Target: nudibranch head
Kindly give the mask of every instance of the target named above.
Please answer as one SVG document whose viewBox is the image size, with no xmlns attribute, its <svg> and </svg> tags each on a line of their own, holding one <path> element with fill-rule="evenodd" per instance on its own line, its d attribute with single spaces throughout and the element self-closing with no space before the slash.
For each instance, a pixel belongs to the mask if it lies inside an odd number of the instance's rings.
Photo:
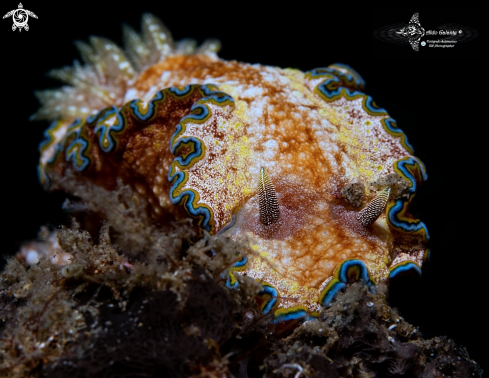
<svg viewBox="0 0 489 378">
<path fill-rule="evenodd" d="M 38 94 L 43 106 L 35 117 L 54 120 L 41 146 L 40 179 L 44 186 L 72 191 L 81 183 L 110 192 L 122 184 L 131 189 L 135 200 L 146 204 L 144 210 L 155 225 L 190 214 L 199 233 L 223 234 L 235 239 L 248 235 L 256 254 L 242 257 L 229 271 L 230 276 L 241 270 L 263 283 L 262 311 L 274 314 L 276 321 L 313 316 L 350 282 L 360 280 L 370 285 L 409 270 L 419 271 L 428 254 L 427 243 L 429 236 L 425 224 L 409 214 L 409 207 L 417 188 L 427 177 L 423 163 L 413 155 L 413 149 L 395 121 L 363 91 L 365 82 L 350 66 L 335 64 L 307 72 L 221 60 L 216 56 L 217 42 L 209 42 L 197 49 L 189 42 L 174 43 L 168 30 L 155 17 L 144 15 L 142 37 L 130 29 L 125 29 L 126 51 L 101 38 L 93 38 L 90 44 L 78 44 L 86 64 L 55 71 L 55 75 L 72 86 Z M 77 196 L 96 204 L 104 198 L 78 192 Z M 98 204 L 110 221 L 112 210 Z"/>
</svg>

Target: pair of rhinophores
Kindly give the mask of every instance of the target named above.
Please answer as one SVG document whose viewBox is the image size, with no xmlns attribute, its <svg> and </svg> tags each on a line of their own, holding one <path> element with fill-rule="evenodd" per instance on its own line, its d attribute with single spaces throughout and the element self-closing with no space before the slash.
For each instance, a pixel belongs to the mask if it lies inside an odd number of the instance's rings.
<svg viewBox="0 0 489 378">
<path fill-rule="evenodd" d="M 105 197 L 91 194 L 96 191 L 110 193 L 123 185 L 130 188 L 133 198 L 144 207 L 145 214 L 156 225 L 191 215 L 201 238 L 204 231 L 237 239 L 248 235 L 254 255 L 239 256 L 227 275 L 227 286 L 238 287 L 237 274 L 246 274 L 263 283 L 260 300 L 262 312 L 272 314 L 276 322 L 304 317 L 315 317 L 322 306 L 327 306 L 337 292 L 353 281 L 361 280 L 370 286 L 409 270 L 419 272 L 429 253 L 427 246 L 429 235 L 424 223 L 409 214 L 409 207 L 419 185 L 427 178 L 424 166 L 413 154 L 413 149 L 394 120 L 367 95 L 363 93 L 364 81 L 358 73 L 346 65 L 336 64 L 306 72 L 222 60 L 216 56 L 218 42 L 208 41 L 198 48 L 191 39 L 174 43 L 169 32 L 155 16 L 145 14 L 140 35 L 128 27 L 124 28 L 125 50 L 105 39 L 92 37 L 89 44 L 78 42 L 85 63 L 53 71 L 52 75 L 69 84 L 63 88 L 38 93 L 42 106 L 33 118 L 53 120 L 40 147 L 39 178 L 45 188 L 66 190 L 104 210 L 109 221 L 120 214 L 98 203 Z"/>
</svg>

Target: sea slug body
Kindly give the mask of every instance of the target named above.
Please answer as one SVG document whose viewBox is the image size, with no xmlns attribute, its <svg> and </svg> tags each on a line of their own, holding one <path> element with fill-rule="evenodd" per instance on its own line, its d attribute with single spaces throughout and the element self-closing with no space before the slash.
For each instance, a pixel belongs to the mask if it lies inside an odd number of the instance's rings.
<svg viewBox="0 0 489 378">
<path fill-rule="evenodd" d="M 93 38 L 90 44 L 78 44 L 86 64 L 54 71 L 53 75 L 63 79 L 70 85 L 57 90 L 41 92 L 38 96 L 43 106 L 33 118 L 53 120 L 40 147 L 39 179 L 46 188 L 73 192 L 80 183 L 111 192 L 121 185 L 128 186 L 144 207 L 147 217 L 156 225 L 189 216 L 194 219 L 198 239 L 205 231 L 235 239 L 248 236 L 257 255 L 243 256 L 229 271 L 227 285 L 238 287 L 235 275 L 244 273 L 262 282 L 261 308 L 264 313 L 273 313 L 275 322 L 315 316 L 321 307 L 329 304 L 336 293 L 351 282 L 360 280 L 371 286 L 408 270 L 419 272 L 429 253 L 427 245 L 429 234 L 425 224 L 408 213 L 418 186 L 428 178 L 423 163 L 413 155 L 413 148 L 394 120 L 363 91 L 365 84 L 360 75 L 346 64 L 334 64 L 307 72 L 222 60 L 216 56 L 217 42 L 211 41 L 196 49 L 190 40 L 174 43 L 168 30 L 152 15 L 143 15 L 143 36 L 125 28 L 126 51 L 105 39 Z M 344 196 L 344 187 L 354 184 L 366 193 L 356 193 L 357 202 L 353 205 Z M 96 202 L 99 198 L 77 193 L 83 200 Z M 115 216 L 105 209 L 108 221 Z M 385 178 L 397 177 L 395 184 Z M 371 189 L 375 182 L 379 192 Z"/>
</svg>

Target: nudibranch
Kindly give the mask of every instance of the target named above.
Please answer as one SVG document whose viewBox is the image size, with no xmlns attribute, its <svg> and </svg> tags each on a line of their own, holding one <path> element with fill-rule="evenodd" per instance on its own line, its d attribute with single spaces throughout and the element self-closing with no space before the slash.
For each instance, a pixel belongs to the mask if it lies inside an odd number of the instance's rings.
<svg viewBox="0 0 489 378">
<path fill-rule="evenodd" d="M 174 43 L 169 32 L 155 16 L 144 15 L 141 35 L 129 28 L 124 28 L 125 50 L 102 38 L 92 38 L 89 44 L 77 43 L 86 64 L 53 71 L 54 75 L 70 85 L 38 94 L 42 107 L 33 118 L 53 120 L 40 147 L 39 179 L 46 188 L 72 191 L 79 183 L 112 191 L 121 183 L 131 188 L 134 197 L 145 200 L 147 214 L 155 225 L 190 215 L 201 237 L 205 231 L 235 239 L 248 235 L 256 254 L 239 256 L 227 276 L 227 285 L 237 286 L 236 274 L 246 274 L 262 282 L 263 290 L 259 296 L 262 312 L 273 314 L 275 321 L 315 316 L 321 307 L 328 305 L 336 293 L 352 281 L 361 280 L 370 286 L 406 271 L 419 272 L 429 253 L 427 243 L 430 236 L 424 223 L 410 215 L 409 208 L 418 187 L 427 177 L 423 163 L 413 155 L 413 148 L 394 120 L 364 92 L 364 81 L 356 71 L 344 64 L 334 64 L 307 72 L 222 60 L 216 54 L 218 41 L 209 41 L 197 48 L 191 40 Z"/>
</svg>

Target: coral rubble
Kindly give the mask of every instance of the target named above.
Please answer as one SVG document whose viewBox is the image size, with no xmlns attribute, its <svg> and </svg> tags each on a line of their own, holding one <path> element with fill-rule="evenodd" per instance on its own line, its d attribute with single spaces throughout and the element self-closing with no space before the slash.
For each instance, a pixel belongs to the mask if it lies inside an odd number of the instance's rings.
<svg viewBox="0 0 489 378">
<path fill-rule="evenodd" d="M 258 311 L 254 298 L 262 286 L 248 276 L 235 274 L 240 283 L 238 291 L 225 285 L 225 272 L 235 263 L 238 250 L 245 254 L 253 253 L 246 240 L 237 242 L 225 237 L 208 235 L 191 247 L 185 243 L 192 230 L 189 223 L 174 224 L 165 231 L 153 231 L 137 246 L 147 253 L 125 253 L 111 238 L 110 227 L 105 223 L 96 240 L 74 220 L 70 228 L 62 227 L 56 231 L 58 252 L 71 256 L 69 265 L 64 265 L 41 250 L 51 250 L 53 236 L 43 228 L 38 243 L 30 243 L 33 251 L 37 245 L 39 262 L 30 264 L 20 255 L 9 259 L 0 281 L 0 373 L 2 377 L 134 377 L 149 376 L 188 377 L 393 377 L 403 375 L 407 377 L 481 377 L 482 371 L 463 349 L 444 336 L 425 340 L 417 328 L 403 320 L 386 302 L 386 286 L 380 285 L 373 289 L 359 282 L 353 283 L 313 320 L 302 319 L 278 324 Z"/>
</svg>

